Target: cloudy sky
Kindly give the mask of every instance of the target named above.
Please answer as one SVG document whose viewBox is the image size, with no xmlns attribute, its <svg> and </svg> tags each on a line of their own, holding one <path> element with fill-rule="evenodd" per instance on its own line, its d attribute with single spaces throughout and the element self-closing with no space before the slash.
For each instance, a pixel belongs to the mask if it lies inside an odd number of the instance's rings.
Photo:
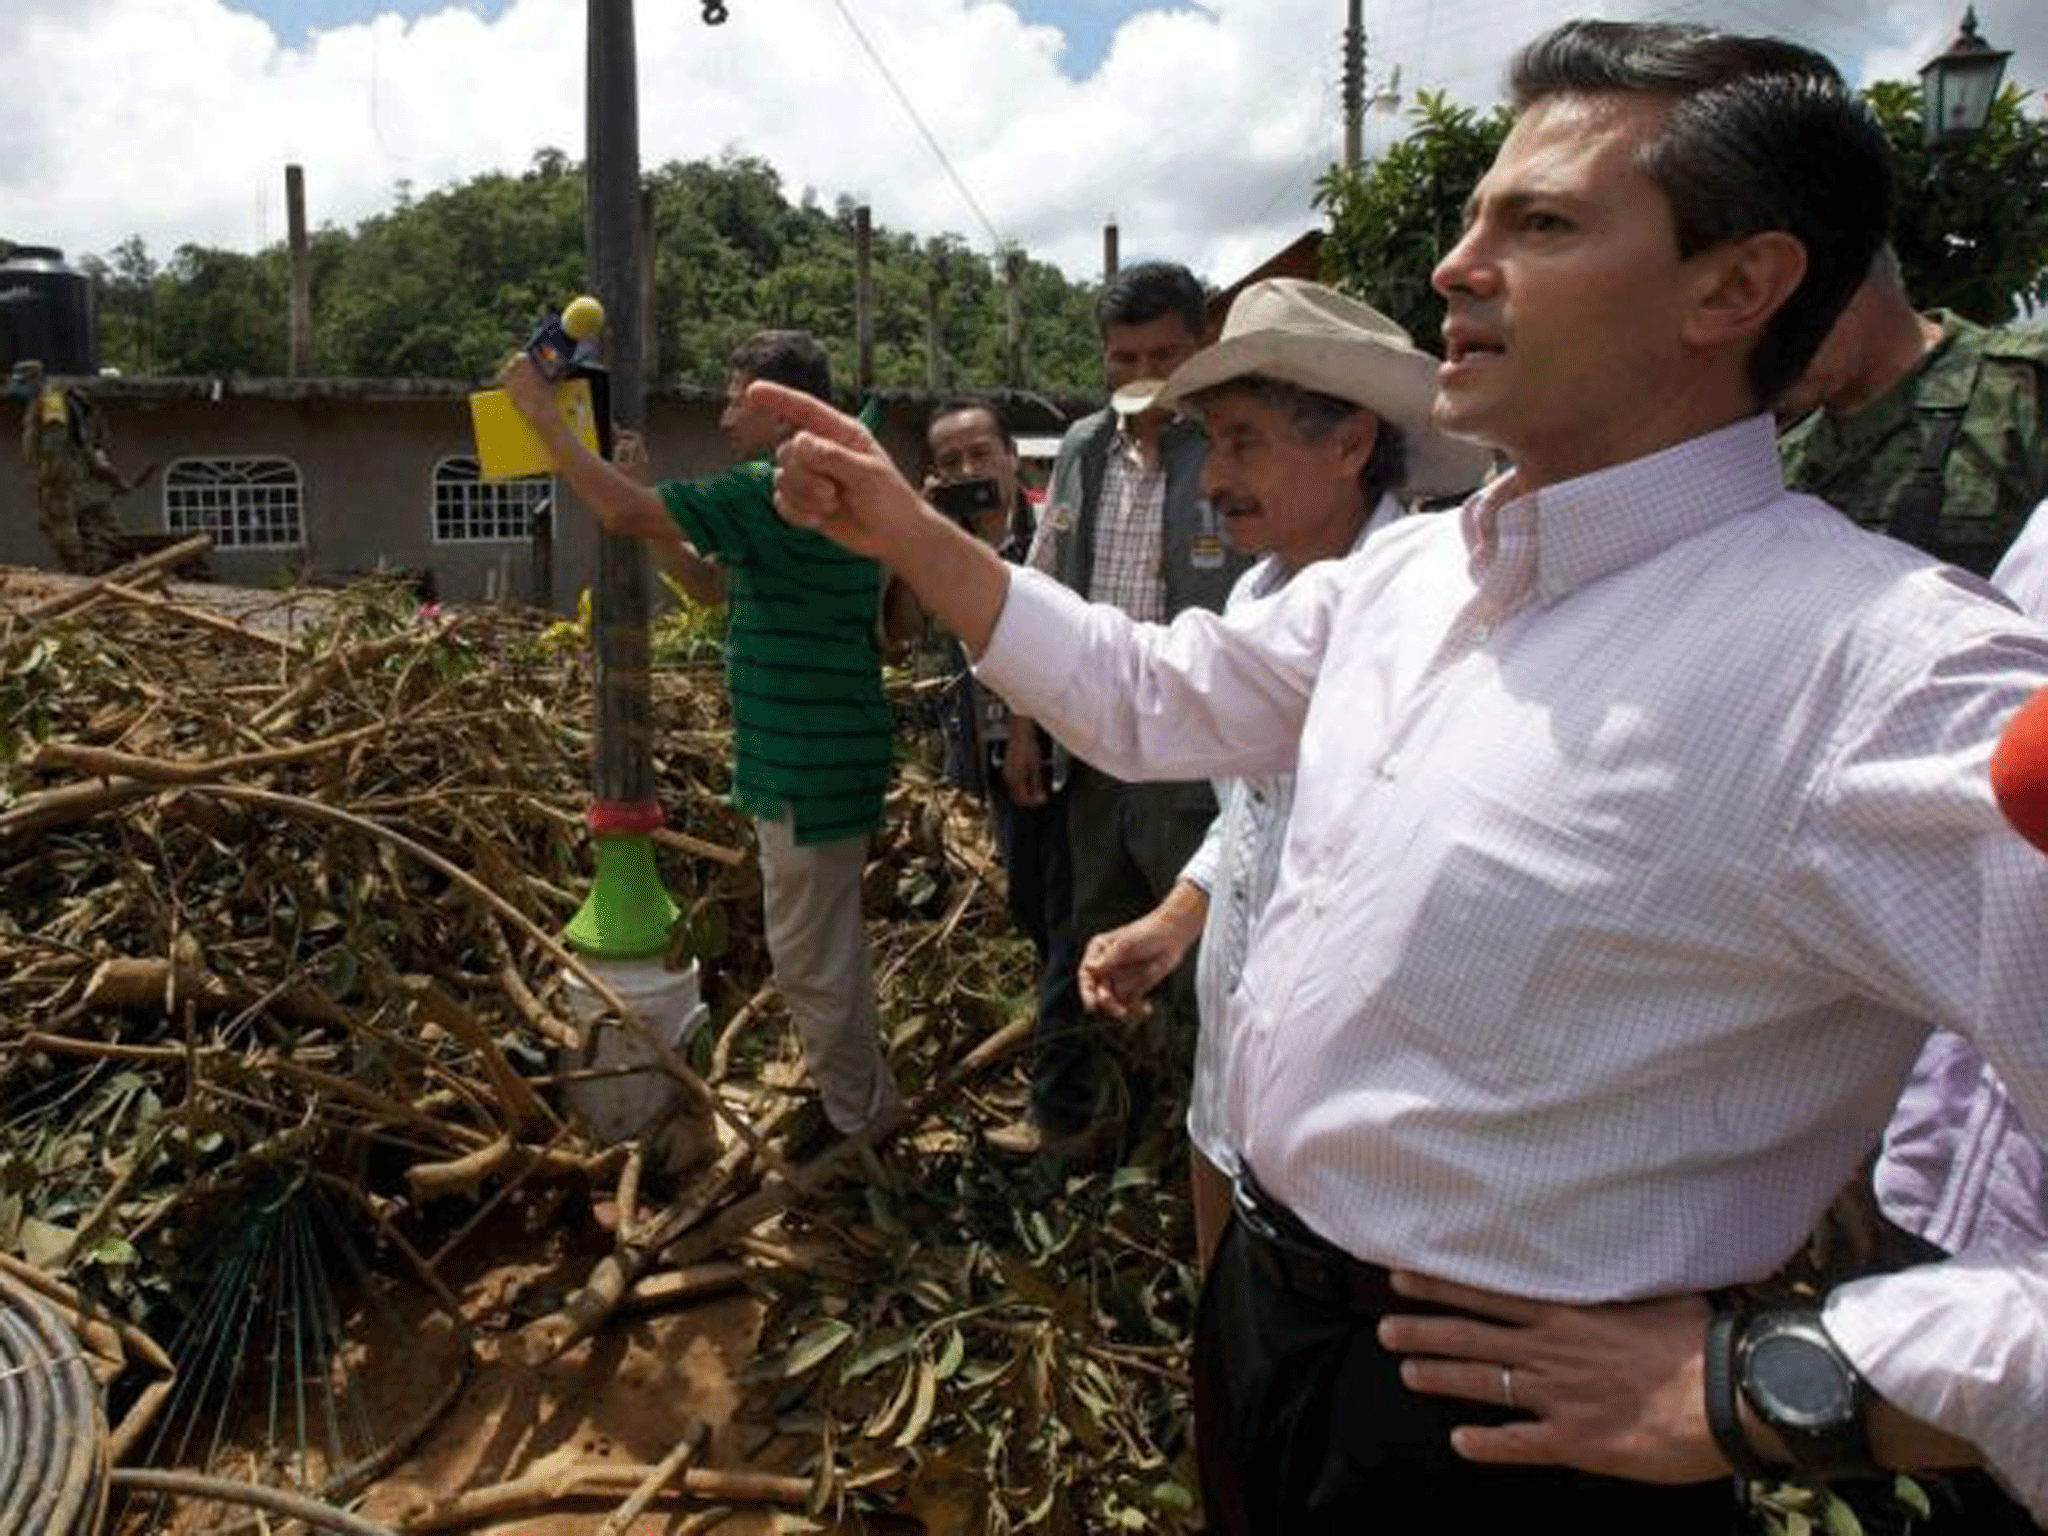
<svg viewBox="0 0 2048 1536">
<path fill-rule="evenodd" d="M 772 162 L 789 192 L 864 199 L 888 227 L 958 234 L 982 250 L 1008 238 L 1084 277 L 1099 265 L 1103 221 L 1116 217 L 1124 258 L 1170 255 L 1225 283 L 1314 223 L 1313 181 L 1341 148 L 1338 73 L 1345 0 L 722 0 L 730 20 L 706 27 L 702 0 L 641 0 L 637 8 L 643 162 L 744 152 Z M 345 227 L 388 206 L 400 182 L 423 191 L 491 169 L 521 170 L 541 146 L 582 156 L 584 0 L 482 0 L 379 4 L 363 0 L 15 0 L 0 45 L 0 236 L 60 247 L 75 259 L 139 234 L 160 260 L 186 242 L 250 251 L 283 238 L 283 166 L 304 165 L 312 221 Z M 1558 0 L 1365 0 L 1369 86 L 1411 102 L 1418 88 L 1490 104 L 1511 47 L 1586 6 Z M 1908 78 L 1955 34 L 1962 6 L 1946 0 L 1678 0 L 1678 4 L 1605 6 L 1600 15 L 1698 20 L 1793 35 L 1828 52 L 1852 79 Z M 2048 89 L 2048 5 L 2041 0 L 1977 0 L 1984 36 L 2015 53 L 2008 79 Z M 1399 108 L 1369 118 L 1367 152 L 1400 132 Z"/>
</svg>

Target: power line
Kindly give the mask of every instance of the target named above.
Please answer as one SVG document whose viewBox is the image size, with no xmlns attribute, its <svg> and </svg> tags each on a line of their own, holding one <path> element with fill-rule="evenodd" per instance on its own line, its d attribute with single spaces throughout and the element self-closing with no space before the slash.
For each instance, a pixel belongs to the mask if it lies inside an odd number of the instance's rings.
<svg viewBox="0 0 2048 1536">
<path fill-rule="evenodd" d="M 835 7 L 922 136 L 957 189 L 987 232 L 993 246 L 1000 249 L 1005 243 L 978 201 L 881 56 L 862 30 L 844 0 L 833 0 Z"/>
</svg>

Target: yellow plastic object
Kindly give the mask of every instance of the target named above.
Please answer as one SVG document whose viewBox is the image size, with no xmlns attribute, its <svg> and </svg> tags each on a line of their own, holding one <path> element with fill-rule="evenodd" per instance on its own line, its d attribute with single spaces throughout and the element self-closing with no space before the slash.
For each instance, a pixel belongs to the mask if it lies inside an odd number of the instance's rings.
<svg viewBox="0 0 2048 1536">
<path fill-rule="evenodd" d="M 480 473 L 485 480 L 502 480 L 554 473 L 555 466 L 542 440 L 501 389 L 471 393 L 469 401 Z M 595 415 L 588 381 L 575 379 L 554 386 L 555 400 L 573 434 L 595 454 L 598 444 Z"/>
</svg>

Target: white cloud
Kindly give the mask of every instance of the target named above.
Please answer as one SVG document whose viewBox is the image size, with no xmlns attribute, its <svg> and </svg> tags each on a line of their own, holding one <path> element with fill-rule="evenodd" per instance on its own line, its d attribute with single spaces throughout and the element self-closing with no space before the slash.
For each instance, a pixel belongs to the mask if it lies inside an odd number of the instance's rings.
<svg viewBox="0 0 2048 1536">
<path fill-rule="evenodd" d="M 422 191 L 490 169 L 521 170 L 544 144 L 582 155 L 583 0 L 516 0 L 493 22 L 454 8 L 407 23 L 395 15 L 314 34 L 304 48 L 285 48 L 263 24 L 214 0 L 76 0 L 34 8 L 0 32 L 0 234 L 86 254 L 139 232 L 160 259 L 185 242 L 251 249 L 283 236 L 283 165 L 304 164 L 313 222 L 349 225 L 388 206 L 400 180 Z M 1308 201 L 1316 173 L 1339 153 L 1338 45 L 1343 9 L 1332 0 L 1215 0 L 1140 13 L 1124 23 L 1100 69 L 1080 83 L 1061 73 L 1062 38 L 995 0 L 845 1 L 998 232 L 1084 276 L 1099 264 L 1103 218 L 1117 216 L 1124 256 L 1172 255 L 1225 282 L 1317 221 Z M 880 223 L 925 234 L 951 231 L 986 249 L 990 238 L 849 28 L 836 0 L 733 0 L 727 25 L 704 27 L 694 3 L 639 6 L 641 156 L 648 165 L 736 148 L 774 163 L 789 191 L 866 198 Z M 1567 0 L 1451 6 L 1383 1 L 1366 6 L 1373 82 L 1399 64 L 1404 89 L 1439 88 L 1477 104 L 1494 98 L 1507 50 L 1578 8 Z M 1743 29 L 1785 27 L 1834 55 L 1853 77 L 1908 75 L 1954 33 L 1946 1 L 1896 5 L 1850 0 L 1808 8 L 1703 0 L 1607 9 L 1709 20 Z M 2012 78 L 2048 84 L 2048 9 L 2035 0 L 1980 0 L 1985 35 L 2016 52 Z M 1376 119 L 1367 143 L 1383 142 L 1399 125 Z"/>
</svg>

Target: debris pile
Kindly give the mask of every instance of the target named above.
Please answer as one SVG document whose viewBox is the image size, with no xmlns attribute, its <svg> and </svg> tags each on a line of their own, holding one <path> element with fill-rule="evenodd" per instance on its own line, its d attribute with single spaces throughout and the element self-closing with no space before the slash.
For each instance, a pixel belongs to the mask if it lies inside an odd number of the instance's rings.
<svg viewBox="0 0 2048 1536">
<path fill-rule="evenodd" d="M 767 1306 L 744 1412 L 759 1429 L 745 1469 L 708 1465 L 696 1434 L 665 1465 L 465 1494 L 407 1515 L 403 1529 L 454 1529 L 555 1499 L 797 1504 L 819 1528 L 986 1530 L 1174 1529 L 1190 1504 L 1183 1343 L 1193 1295 L 1179 1171 L 1162 1149 L 1125 1168 L 1077 1171 L 992 1161 L 977 1132 L 1016 1109 L 1015 1059 L 1029 1031 L 1030 955 L 1002 917 L 1000 879 L 974 813 L 908 762 L 866 883 L 888 1048 L 910 1098 L 903 1120 L 805 1158 L 796 1057 L 767 976 L 749 835 L 724 800 L 728 731 L 715 667 L 657 670 L 653 698 L 657 779 L 672 828 L 655 836 L 664 881 L 682 906 L 670 960 L 702 963 L 713 1023 L 663 1066 L 718 1129 L 709 1165 L 666 1174 L 647 1147 L 601 1147 L 561 1105 L 578 1032 L 564 1000 L 561 933 L 585 885 L 590 681 L 572 629 L 504 610 L 423 613 L 410 592 L 374 582 L 230 616 L 130 571 L 55 596 L 0 587 L 0 1252 L 62 1282 L 129 1334 L 166 1339 L 178 1382 L 114 1382 L 121 1451 L 345 1500 L 374 1485 L 429 1432 L 479 1349 L 543 1362 L 708 1270 L 755 1288 Z M 447 1323 L 446 1388 L 405 1414 L 370 1404 L 361 1441 L 297 1430 L 297 1446 L 250 1449 L 251 1371 L 330 1397 L 366 1356 L 356 1320 L 396 1279 Z M 440 1272 L 450 1249 L 537 1186 L 561 1189 L 560 1219 L 596 1236 L 600 1257 L 556 1305 L 495 1337 Z M 258 1281 L 291 1297 L 266 1341 L 220 1325 Z"/>
</svg>

